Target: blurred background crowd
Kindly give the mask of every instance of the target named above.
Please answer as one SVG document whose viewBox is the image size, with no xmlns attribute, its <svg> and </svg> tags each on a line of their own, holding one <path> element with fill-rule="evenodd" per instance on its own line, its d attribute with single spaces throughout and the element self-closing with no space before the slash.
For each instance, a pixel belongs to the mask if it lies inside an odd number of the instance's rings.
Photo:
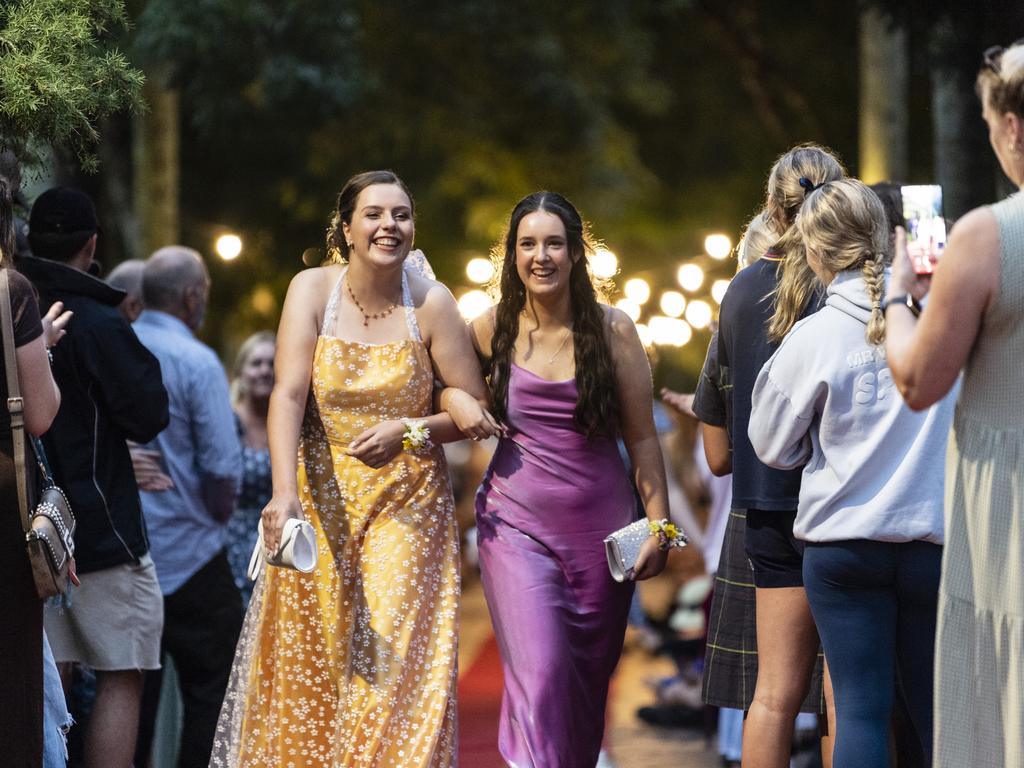
<svg viewBox="0 0 1024 768">
<path fill-rule="evenodd" d="M 783 149 L 809 138 L 833 148 L 862 180 L 941 183 L 949 220 L 1010 190 L 990 154 L 974 91 L 978 51 L 1024 27 L 1024 5 L 1012 2 L 826 2 L 796 6 L 745 0 L 607 0 L 559 4 L 454 0 L 442 4 L 309 0 L 185 3 L 174 0 L 35 0 L 0 7 L 0 171 L 10 188 L 18 257 L 31 257 L 30 213 L 48 188 L 80 189 L 54 216 L 85 215 L 91 240 L 82 270 L 125 292 L 107 300 L 131 324 L 147 306 L 175 315 L 197 338 L 193 376 L 205 354 L 227 371 L 218 414 L 233 447 L 194 444 L 188 450 L 225 459 L 242 477 L 241 495 L 226 519 L 228 548 L 224 572 L 246 596 L 252 585 L 245 576 L 260 511 L 270 492 L 266 415 L 273 378 L 274 328 L 293 273 L 324 259 L 323 230 L 340 180 L 363 168 L 394 167 L 416 192 L 418 242 L 470 321 L 491 306 L 492 249 L 512 201 L 537 188 L 556 188 L 573 199 L 604 240 L 590 267 L 613 287 L 610 301 L 632 317 L 649 352 L 657 390 L 694 391 L 724 292 L 737 269 L 736 248 L 743 224 L 762 203 L 764 170 Z M 626 642 L 633 654 L 662 660 L 631 680 L 637 720 L 653 727 L 686 729 L 702 740 L 721 730 L 723 762 L 737 761 L 735 723 L 702 706 L 700 693 L 710 598 L 730 504 L 730 483 L 709 470 L 689 401 L 669 394 L 656 407 L 656 423 L 668 466 L 673 516 L 692 540 L 659 578 L 641 584 Z M 494 445 L 466 441 L 446 446 L 456 499 L 466 591 L 477 588 L 473 497 Z M 135 765 L 169 766 L 177 750 L 175 693 L 148 686 L 142 702 L 153 711 Z M 150 444 L 157 430 L 142 427 L 127 459 L 145 497 L 183 484 L 165 459 L 180 447 Z M 104 678 L 83 667 L 75 675 L 72 713 L 85 724 Z M 160 304 L 157 281 L 198 292 L 195 304 Z M 814 765 L 817 724 L 796 733 L 795 751 Z M 141 414 L 166 423 L 168 405 L 158 397 L 135 403 Z M 85 759 L 84 737 L 72 730 L 72 765 Z M 196 247 L 161 256 L 161 247 L 180 242 Z M 144 375 L 125 372 L 124 387 L 138 387 Z M 160 342 L 138 333 L 154 356 Z M 228 617 L 230 646 L 238 617 Z"/>
</svg>

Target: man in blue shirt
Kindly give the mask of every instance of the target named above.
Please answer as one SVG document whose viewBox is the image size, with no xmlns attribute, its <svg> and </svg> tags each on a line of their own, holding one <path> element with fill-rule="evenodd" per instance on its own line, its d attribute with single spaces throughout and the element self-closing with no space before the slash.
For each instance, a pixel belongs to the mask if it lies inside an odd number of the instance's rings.
<svg viewBox="0 0 1024 768">
<path fill-rule="evenodd" d="M 174 486 L 167 490 L 141 493 L 157 574 L 164 597 L 163 651 L 173 659 L 183 694 L 185 719 L 178 766 L 206 767 L 242 621 L 242 602 L 232 577 L 225 550 L 225 523 L 232 513 L 241 470 L 241 456 L 225 372 L 215 352 L 194 337 L 204 319 L 210 285 L 207 269 L 197 251 L 174 245 L 156 251 L 146 263 L 141 280 L 145 309 L 133 326 L 140 340 L 159 360 L 170 403 L 170 425 L 147 447 L 159 451 Z M 136 763 L 146 765 L 160 683 L 159 674 L 148 676 Z"/>
</svg>

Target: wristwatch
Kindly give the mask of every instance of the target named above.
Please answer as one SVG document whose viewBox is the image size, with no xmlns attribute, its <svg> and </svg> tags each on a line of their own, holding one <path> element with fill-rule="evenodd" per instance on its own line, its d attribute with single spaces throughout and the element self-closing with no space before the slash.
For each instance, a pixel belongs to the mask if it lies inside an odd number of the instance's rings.
<svg viewBox="0 0 1024 768">
<path fill-rule="evenodd" d="M 906 306 L 912 314 L 916 317 L 920 315 L 922 308 L 921 304 L 909 293 L 903 293 L 891 297 L 887 297 L 882 306 L 883 313 L 892 305 L 896 304 Z"/>
</svg>

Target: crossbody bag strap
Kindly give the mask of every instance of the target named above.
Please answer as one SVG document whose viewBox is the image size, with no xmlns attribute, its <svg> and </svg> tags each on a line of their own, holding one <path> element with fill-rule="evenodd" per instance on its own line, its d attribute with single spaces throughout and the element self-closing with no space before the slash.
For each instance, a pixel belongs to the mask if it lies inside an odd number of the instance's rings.
<svg viewBox="0 0 1024 768">
<path fill-rule="evenodd" d="M 19 387 L 10 293 L 7 267 L 1 267 L 0 272 L 0 316 L 8 394 L 7 405 L 11 419 L 11 429 L 18 500 L 23 529 L 27 533 L 31 528 L 28 511 L 25 435 L 24 426 L 24 404 Z"/>
</svg>

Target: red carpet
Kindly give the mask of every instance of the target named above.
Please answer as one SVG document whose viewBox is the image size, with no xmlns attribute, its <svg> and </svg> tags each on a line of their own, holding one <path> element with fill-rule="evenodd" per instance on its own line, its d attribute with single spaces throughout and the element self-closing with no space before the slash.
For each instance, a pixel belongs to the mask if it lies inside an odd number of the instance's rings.
<svg viewBox="0 0 1024 768">
<path fill-rule="evenodd" d="M 498 724 L 502 687 L 502 675 L 499 653 L 495 638 L 491 636 L 483 646 L 469 668 L 460 678 L 458 685 L 459 750 L 459 765 L 468 768 L 506 768 L 497 748 Z"/>
</svg>

